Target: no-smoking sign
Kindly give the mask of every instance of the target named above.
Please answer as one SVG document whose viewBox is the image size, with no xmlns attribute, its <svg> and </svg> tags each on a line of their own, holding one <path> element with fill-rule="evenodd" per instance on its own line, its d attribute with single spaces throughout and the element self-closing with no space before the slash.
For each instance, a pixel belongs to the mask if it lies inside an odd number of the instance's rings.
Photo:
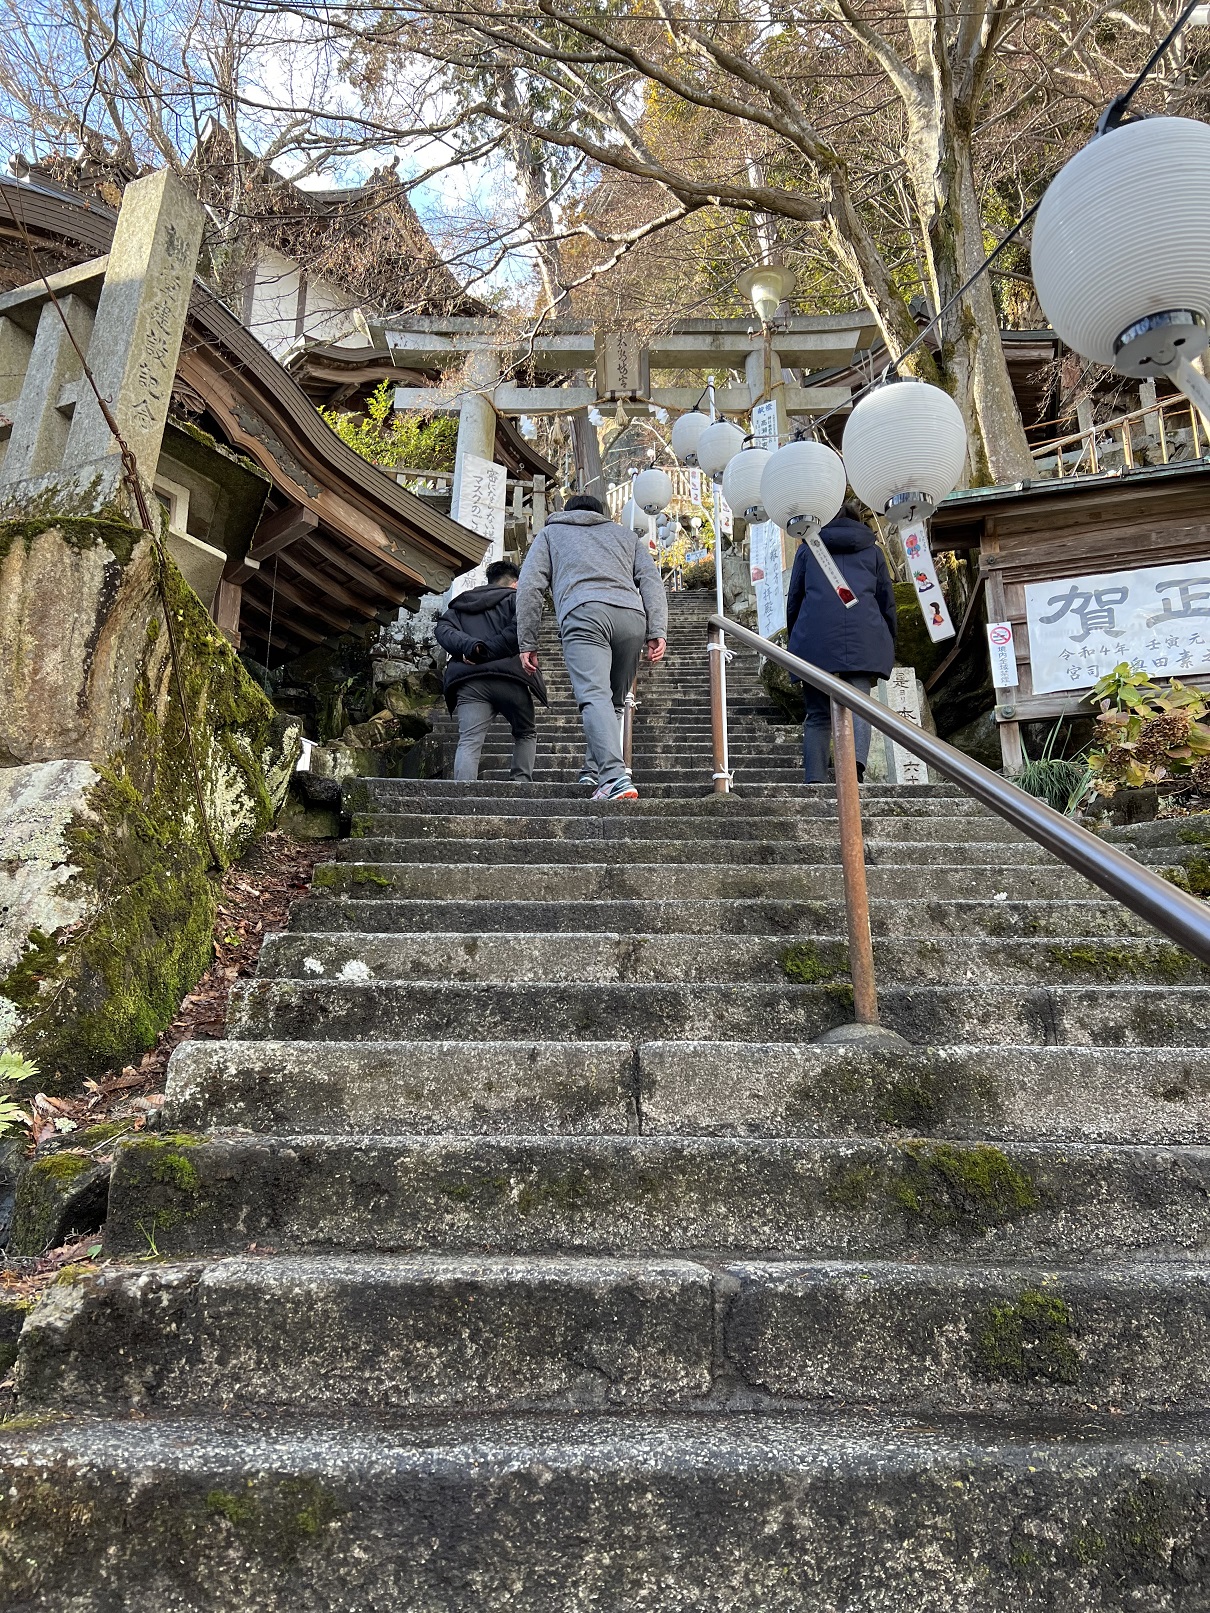
<svg viewBox="0 0 1210 1613">
<path fill-rule="evenodd" d="M 1017 687 L 1019 680 L 1011 623 L 1005 622 L 988 623 L 987 629 L 993 684 L 998 690 Z"/>
</svg>

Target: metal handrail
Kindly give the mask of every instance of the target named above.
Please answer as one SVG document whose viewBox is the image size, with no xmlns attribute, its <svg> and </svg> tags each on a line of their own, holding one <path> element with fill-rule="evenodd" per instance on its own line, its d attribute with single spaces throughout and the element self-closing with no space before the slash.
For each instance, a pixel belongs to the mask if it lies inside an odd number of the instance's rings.
<svg viewBox="0 0 1210 1613">
<path fill-rule="evenodd" d="M 876 700 L 725 617 L 713 615 L 709 626 L 724 631 L 832 699 L 835 730 L 836 706 L 858 715 L 920 758 L 1200 960 L 1210 964 L 1210 907 L 1193 898 L 1113 846 L 942 740 L 909 723 Z M 838 795 L 847 790 L 837 766 Z"/>
<path fill-rule="evenodd" d="M 624 700 L 621 733 L 621 738 L 623 761 L 628 773 L 632 770 L 633 756 L 635 711 L 638 705 L 637 694 L 637 673 Z"/>
</svg>

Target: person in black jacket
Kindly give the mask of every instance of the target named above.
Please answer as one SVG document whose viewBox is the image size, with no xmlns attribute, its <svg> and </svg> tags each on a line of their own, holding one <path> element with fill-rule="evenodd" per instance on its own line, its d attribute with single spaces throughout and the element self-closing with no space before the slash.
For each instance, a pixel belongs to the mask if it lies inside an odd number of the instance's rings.
<svg viewBox="0 0 1210 1613">
<path fill-rule="evenodd" d="M 457 713 L 459 732 L 454 771 L 455 781 L 475 782 L 484 741 L 493 719 L 499 714 L 508 722 L 514 739 L 510 776 L 515 781 L 531 782 L 536 751 L 534 695 L 545 705 L 549 702 L 541 673 L 525 671 L 518 653 L 516 594 L 519 569 L 506 560 L 487 566 L 487 585 L 458 594 L 435 624 L 436 641 L 450 655 L 444 676 L 444 690 L 449 710 Z"/>
<path fill-rule="evenodd" d="M 894 592 L 887 564 L 871 529 L 860 520 L 858 507 L 848 502 L 839 517 L 821 529 L 820 536 L 857 599 L 857 605 L 845 607 L 805 543 L 800 545 L 794 559 L 787 600 L 788 649 L 794 654 L 867 694 L 878 677 L 886 677 L 893 668 L 897 619 Z M 830 700 L 824 695 L 804 685 L 805 715 L 803 734 L 804 781 L 818 784 L 826 780 L 830 737 Z M 857 717 L 853 719 L 859 778 L 863 776 L 871 738 L 870 725 Z"/>
</svg>

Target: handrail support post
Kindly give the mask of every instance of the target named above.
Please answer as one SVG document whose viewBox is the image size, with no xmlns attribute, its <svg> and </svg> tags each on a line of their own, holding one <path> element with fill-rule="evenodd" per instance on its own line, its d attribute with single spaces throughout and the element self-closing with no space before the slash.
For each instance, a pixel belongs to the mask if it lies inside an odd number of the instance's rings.
<svg viewBox="0 0 1210 1613">
<path fill-rule="evenodd" d="M 726 678 L 726 653 L 723 631 L 712 624 L 708 630 L 708 651 L 710 666 L 711 712 L 714 765 L 713 778 L 714 793 L 729 794 L 731 785 L 728 738 Z"/>
<path fill-rule="evenodd" d="M 855 1020 L 860 1024 L 878 1026 L 880 1022 L 875 979 L 853 717 L 850 710 L 831 700 L 831 721 L 840 846 L 846 911 L 850 973 L 853 989 Z"/>
</svg>

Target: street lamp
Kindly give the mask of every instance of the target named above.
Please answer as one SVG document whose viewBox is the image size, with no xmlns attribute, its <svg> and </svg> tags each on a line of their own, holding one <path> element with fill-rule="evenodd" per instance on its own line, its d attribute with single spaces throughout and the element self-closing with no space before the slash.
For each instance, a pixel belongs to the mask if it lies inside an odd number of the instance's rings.
<svg viewBox="0 0 1210 1613">
<path fill-rule="evenodd" d="M 1190 362 L 1210 344 L 1210 200 L 1205 181 L 1210 168 L 1210 126 L 1191 119 L 1156 116 L 1110 128 L 1076 153 L 1049 186 L 1039 209 L 1033 232 L 1032 271 L 1038 298 L 1059 338 L 1087 359 L 1135 377 L 1167 376 L 1205 413 L 1210 412 L 1210 384 Z"/>
<path fill-rule="evenodd" d="M 961 476 L 967 449 L 966 427 L 960 410 L 952 398 L 939 388 L 917 380 L 904 379 L 876 388 L 856 404 L 844 428 L 841 448 L 848 479 L 859 498 L 897 527 L 927 518 L 939 502 L 955 488 Z"/>
<path fill-rule="evenodd" d="M 673 425 L 670 440 L 672 452 L 682 465 L 693 467 L 698 465 L 698 447 L 700 438 L 710 424 L 708 417 L 696 408 L 679 416 Z"/>
<path fill-rule="evenodd" d="M 789 443 L 768 456 L 760 485 L 761 500 L 770 520 L 796 538 L 806 537 L 833 519 L 842 507 L 847 485 L 845 465 L 832 448 L 818 442 L 802 440 Z"/>
<path fill-rule="evenodd" d="M 742 293 L 750 298 L 757 316 L 763 325 L 768 325 L 775 317 L 779 306 L 793 293 L 796 283 L 796 273 L 782 265 L 772 264 L 750 267 L 738 277 L 737 286 Z"/>
<path fill-rule="evenodd" d="M 749 522 L 761 522 L 768 518 L 761 499 L 761 480 L 765 468 L 773 456 L 769 450 L 748 444 L 728 461 L 722 476 L 722 495 L 729 507 Z"/>
<path fill-rule="evenodd" d="M 634 479 L 631 490 L 633 500 L 647 515 L 657 515 L 665 509 L 672 499 L 674 490 L 671 478 L 664 470 L 653 467 L 640 472 Z"/>
</svg>

